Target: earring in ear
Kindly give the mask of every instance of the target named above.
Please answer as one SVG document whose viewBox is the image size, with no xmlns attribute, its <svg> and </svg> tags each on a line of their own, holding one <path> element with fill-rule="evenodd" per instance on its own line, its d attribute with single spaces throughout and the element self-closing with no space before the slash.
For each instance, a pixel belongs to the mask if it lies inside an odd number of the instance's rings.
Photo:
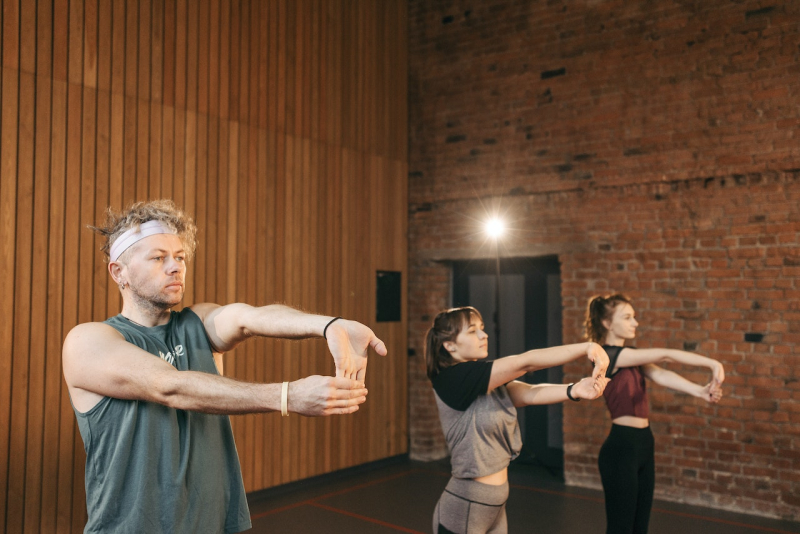
<svg viewBox="0 0 800 534">
<path fill-rule="evenodd" d="M 123 291 L 125 288 L 125 284 L 121 282 L 118 284 L 121 291 Z"/>
</svg>

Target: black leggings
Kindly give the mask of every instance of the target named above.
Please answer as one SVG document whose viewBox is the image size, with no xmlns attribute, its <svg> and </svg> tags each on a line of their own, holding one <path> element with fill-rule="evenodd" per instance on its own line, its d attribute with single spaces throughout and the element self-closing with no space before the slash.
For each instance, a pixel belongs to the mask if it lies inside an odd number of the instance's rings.
<svg viewBox="0 0 800 534">
<path fill-rule="evenodd" d="M 602 446 L 599 454 L 598 463 L 604 491 L 607 522 L 606 534 L 646 534 L 653 500 L 655 479 L 654 458 L 654 439 L 649 427 L 642 429 L 612 424 L 611 432 Z"/>
</svg>

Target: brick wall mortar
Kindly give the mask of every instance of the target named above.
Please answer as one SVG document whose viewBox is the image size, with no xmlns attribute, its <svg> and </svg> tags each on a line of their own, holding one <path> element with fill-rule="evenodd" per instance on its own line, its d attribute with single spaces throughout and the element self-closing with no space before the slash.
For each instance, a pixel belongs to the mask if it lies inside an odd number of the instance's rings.
<svg viewBox="0 0 800 534">
<path fill-rule="evenodd" d="M 721 359 L 726 369 L 725 399 L 716 406 L 651 385 L 651 420 L 657 443 L 657 498 L 800 521 L 800 370 L 795 357 L 800 334 L 800 146 L 795 131 L 800 131 L 800 5 L 794 3 L 668 2 L 531 2 L 500 0 L 485 5 L 462 1 L 410 0 L 409 241 L 409 357 L 411 456 L 425 460 L 447 455 L 422 357 L 424 334 L 434 314 L 449 305 L 450 269 L 447 260 L 494 257 L 478 223 L 499 209 L 511 223 L 500 253 L 507 257 L 557 255 L 561 263 L 564 341 L 580 341 L 585 302 L 592 294 L 621 290 L 632 296 L 642 323 L 636 345 L 689 349 Z M 596 455 L 610 425 L 602 402 L 564 406 L 565 476 L 569 484 L 599 488 Z M 589 371 L 583 362 L 565 365 L 565 380 L 574 380 Z M 703 372 L 671 365 L 696 382 L 706 379 Z M 763 333 L 762 343 L 745 342 L 745 333 Z"/>
</svg>

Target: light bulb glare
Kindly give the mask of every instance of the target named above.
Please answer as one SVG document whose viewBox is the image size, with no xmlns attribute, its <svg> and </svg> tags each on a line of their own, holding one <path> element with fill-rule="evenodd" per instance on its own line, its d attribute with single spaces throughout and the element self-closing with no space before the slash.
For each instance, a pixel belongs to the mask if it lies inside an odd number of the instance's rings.
<svg viewBox="0 0 800 534">
<path fill-rule="evenodd" d="M 497 218 L 493 218 L 486 223 L 486 231 L 489 236 L 495 239 L 501 237 L 505 229 L 503 222 Z"/>
</svg>

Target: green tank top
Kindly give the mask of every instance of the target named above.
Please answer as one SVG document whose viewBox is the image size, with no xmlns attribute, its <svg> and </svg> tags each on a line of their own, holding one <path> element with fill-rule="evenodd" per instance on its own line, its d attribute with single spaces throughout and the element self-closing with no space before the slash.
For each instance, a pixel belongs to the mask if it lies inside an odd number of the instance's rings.
<svg viewBox="0 0 800 534">
<path fill-rule="evenodd" d="M 85 478 L 88 520 L 84 533 L 233 533 L 251 528 L 251 522 L 236 449 L 229 417 L 175 409 L 151 402 L 124 400 L 105 396 L 96 406 L 84 413 L 75 412 L 87 456 Z M 196 314 L 187 308 L 179 312 L 172 312 L 168 324 L 149 328 L 138 326 L 119 314 L 105 321 L 121 333 L 127 341 L 174 365 L 179 370 L 189 370 L 218 374 L 204 326 Z"/>
</svg>

